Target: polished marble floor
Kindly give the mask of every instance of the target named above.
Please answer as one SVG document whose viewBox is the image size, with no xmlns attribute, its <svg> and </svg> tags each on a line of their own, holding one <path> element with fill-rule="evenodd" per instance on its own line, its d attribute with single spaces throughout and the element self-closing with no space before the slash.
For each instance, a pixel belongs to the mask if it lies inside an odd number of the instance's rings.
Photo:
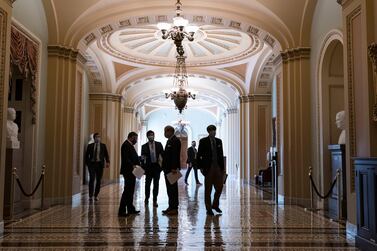
<svg viewBox="0 0 377 251">
<path fill-rule="evenodd" d="M 136 207 L 141 210 L 140 215 L 121 218 L 117 216 L 118 205 L 122 189 L 122 183 L 108 185 L 102 188 L 99 202 L 90 203 L 85 192 L 71 205 L 56 206 L 6 226 L 6 232 L 0 239 L 0 250 L 153 250 L 355 250 L 353 237 L 346 233 L 345 227 L 329 220 L 317 214 L 307 212 L 299 206 L 275 205 L 271 202 L 269 194 L 248 185 L 240 185 L 240 181 L 230 176 L 221 198 L 220 206 L 223 211 L 223 215 L 207 216 L 204 205 L 204 186 L 195 186 L 192 179 L 187 187 L 181 179 L 179 183 L 180 205 L 178 216 L 163 216 L 161 211 L 167 207 L 167 201 L 165 183 L 162 176 L 160 183 L 159 208 L 153 208 L 152 203 L 146 207 L 144 203 L 144 179 L 138 181 L 136 190 L 135 203 Z"/>
</svg>

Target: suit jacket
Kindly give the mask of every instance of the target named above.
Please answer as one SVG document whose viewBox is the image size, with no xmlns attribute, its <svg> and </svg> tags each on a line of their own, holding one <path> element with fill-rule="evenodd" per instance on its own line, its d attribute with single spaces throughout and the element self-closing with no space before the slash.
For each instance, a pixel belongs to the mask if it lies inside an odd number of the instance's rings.
<svg viewBox="0 0 377 251">
<path fill-rule="evenodd" d="M 128 176 L 135 177 L 132 173 L 134 164 L 135 165 L 140 165 L 139 158 L 137 153 L 133 145 L 127 140 L 122 144 L 121 149 L 121 167 L 120 174 L 125 175 L 123 176 Z"/>
<path fill-rule="evenodd" d="M 200 140 L 198 150 L 197 156 L 198 166 L 202 171 L 204 175 L 206 174 L 211 166 L 212 162 L 212 155 L 211 142 L 209 137 L 207 137 Z M 217 150 L 217 163 L 221 170 L 224 170 L 224 160 L 222 142 L 219 138 L 215 138 Z"/>
<path fill-rule="evenodd" d="M 141 155 L 144 156 L 144 160 L 142 164 L 142 166 L 145 170 L 147 173 L 151 171 L 151 160 L 150 153 L 149 142 L 148 142 L 143 145 L 142 146 L 141 151 Z M 157 164 L 158 164 L 158 160 L 160 155 L 163 156 L 163 147 L 161 143 L 156 141 L 155 142 L 155 152 Z M 161 170 L 162 169 L 158 170 L 161 171 Z"/>
<path fill-rule="evenodd" d="M 167 141 L 164 152 L 163 157 L 162 167 L 164 171 L 166 174 L 170 172 L 171 172 L 172 169 L 180 169 L 180 163 L 181 143 L 180 141 L 175 135 Z"/>
<path fill-rule="evenodd" d="M 102 143 L 100 143 L 100 152 L 99 157 L 100 161 L 102 164 L 103 167 L 105 163 L 104 164 L 105 160 L 108 164 L 110 162 L 108 153 L 106 145 Z M 93 163 L 93 158 L 95 158 L 94 153 L 94 149 L 95 143 L 92 143 L 88 145 L 86 153 L 85 161 L 86 165 L 91 165 L 89 164 Z"/>
<path fill-rule="evenodd" d="M 188 148 L 187 151 L 187 157 L 188 155 L 186 163 L 190 164 L 190 163 L 194 166 L 198 165 L 197 164 L 197 160 L 195 155 L 195 151 L 193 147 L 192 146 Z"/>
</svg>

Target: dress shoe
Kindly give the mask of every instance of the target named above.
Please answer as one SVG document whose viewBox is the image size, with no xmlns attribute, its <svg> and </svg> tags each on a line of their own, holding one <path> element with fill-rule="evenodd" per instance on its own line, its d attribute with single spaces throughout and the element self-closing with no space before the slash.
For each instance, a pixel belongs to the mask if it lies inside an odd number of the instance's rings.
<svg viewBox="0 0 377 251">
<path fill-rule="evenodd" d="M 198 182 L 196 182 L 196 185 L 202 185 L 202 183 Z"/>
<path fill-rule="evenodd" d="M 211 208 L 216 211 L 218 213 L 222 213 L 222 211 L 219 207 L 213 208 L 215 207 Z"/>
<path fill-rule="evenodd" d="M 168 212 L 172 209 L 168 208 L 164 210 L 162 210 L 162 214 L 164 214 L 164 215 L 168 213 Z"/>
<path fill-rule="evenodd" d="M 214 216 L 214 214 L 212 210 L 210 210 L 205 213 L 209 216 Z"/>
<path fill-rule="evenodd" d="M 154 201 L 153 203 L 153 207 L 158 207 L 158 205 L 157 201 Z"/>
<path fill-rule="evenodd" d="M 186 180 L 185 183 L 186 185 L 190 185 L 189 184 Z"/>
<path fill-rule="evenodd" d="M 135 210 L 133 211 L 129 211 L 128 214 L 138 214 L 141 212 L 139 210 Z"/>
<path fill-rule="evenodd" d="M 97 197 L 94 198 L 95 201 L 99 201 L 99 198 Z"/>
</svg>

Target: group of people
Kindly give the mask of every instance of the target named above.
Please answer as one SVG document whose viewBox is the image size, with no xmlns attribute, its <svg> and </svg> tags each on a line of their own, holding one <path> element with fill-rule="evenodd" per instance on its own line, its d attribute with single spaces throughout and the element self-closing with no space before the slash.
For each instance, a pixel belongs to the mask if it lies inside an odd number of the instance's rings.
<svg viewBox="0 0 377 251">
<path fill-rule="evenodd" d="M 175 129 L 171 126 L 164 127 L 164 136 L 168 139 L 164 149 L 160 142 L 155 141 L 155 134 L 152 130 L 147 132 L 148 142 L 142 145 L 140 158 L 134 146 L 137 142 L 138 138 L 138 134 L 134 132 L 130 132 L 127 138 L 121 147 L 121 168 L 120 173 L 124 179 L 124 190 L 121 197 L 118 213 L 118 217 L 125 217 L 129 215 L 141 213 L 135 207 L 133 202 L 136 180 L 134 170 L 140 166 L 145 170 L 145 204 L 149 205 L 150 191 L 151 184 L 153 180 L 153 206 L 158 207 L 157 199 L 159 190 L 160 173 L 164 172 L 168 198 L 168 208 L 161 212 L 165 215 L 177 215 L 179 206 L 178 191 L 178 182 L 173 183 L 169 181 L 168 176 L 179 174 L 181 167 L 181 142 L 175 135 Z M 207 126 L 208 137 L 202 138 L 199 142 L 198 150 L 196 150 L 196 142 L 192 141 L 192 145 L 188 150 L 188 156 L 187 160 L 188 168 L 185 178 L 186 185 L 190 171 L 194 169 L 195 177 L 197 185 L 201 184 L 198 178 L 197 169 L 199 169 L 205 178 L 204 184 L 205 190 L 205 203 L 207 215 L 214 215 L 213 209 L 218 213 L 223 213 L 219 206 L 219 201 L 223 186 L 226 178 L 222 142 L 219 138 L 216 138 L 216 127 L 212 125 Z M 88 145 L 86 156 L 86 163 L 88 167 L 90 179 L 89 184 L 89 201 L 98 201 L 98 196 L 100 189 L 103 172 L 103 167 L 109 167 L 110 162 L 108 152 L 105 144 L 101 143 L 100 134 L 94 133 L 94 143 Z M 214 186 L 215 192 L 213 201 L 212 202 L 211 195 Z M 96 179 L 96 187 L 93 186 Z"/>
</svg>

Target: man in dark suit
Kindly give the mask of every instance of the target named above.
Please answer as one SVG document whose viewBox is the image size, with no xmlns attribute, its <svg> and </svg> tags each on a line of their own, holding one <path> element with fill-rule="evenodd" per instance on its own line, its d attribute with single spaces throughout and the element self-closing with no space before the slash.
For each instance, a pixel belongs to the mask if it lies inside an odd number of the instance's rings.
<svg viewBox="0 0 377 251">
<path fill-rule="evenodd" d="M 154 136 L 155 136 L 154 132 L 150 130 L 147 133 L 148 142 L 143 145 L 141 151 L 141 155 L 143 160 L 142 165 L 145 171 L 146 178 L 145 185 L 145 204 L 148 205 L 150 194 L 150 187 L 153 179 L 153 206 L 158 208 L 157 199 L 159 188 L 159 183 L 161 170 L 162 170 L 159 162 L 159 158 L 161 158 L 163 153 L 163 147 L 161 143 L 154 140 Z"/>
<path fill-rule="evenodd" d="M 98 201 L 98 195 L 100 191 L 101 185 L 101 181 L 103 174 L 103 169 L 105 166 L 108 168 L 110 164 L 109 156 L 108 153 L 107 148 L 105 144 L 101 143 L 101 139 L 99 133 L 96 133 L 92 136 L 95 142 L 88 145 L 87 149 L 86 154 L 85 162 L 88 167 L 90 177 L 89 182 L 89 200 L 92 201 L 94 193 L 95 201 Z M 94 189 L 94 183 L 96 181 L 95 191 Z"/>
<path fill-rule="evenodd" d="M 197 157 L 198 161 L 198 165 L 201 171 L 205 177 L 205 202 L 207 213 L 207 215 L 214 215 L 212 209 L 219 213 L 223 213 L 219 207 L 219 199 L 222 192 L 225 172 L 224 163 L 223 149 L 221 140 L 215 137 L 216 135 L 216 127 L 213 125 L 211 125 L 206 128 L 209 136 L 200 140 L 199 145 Z M 211 199 L 212 185 L 215 189 L 215 193 L 213 203 L 211 203 Z"/>
<path fill-rule="evenodd" d="M 168 215 L 178 215 L 178 207 L 179 203 L 178 198 L 178 186 L 177 182 L 170 184 L 168 180 L 166 175 L 172 172 L 174 174 L 179 172 L 180 166 L 180 161 L 181 143 L 179 139 L 174 135 L 175 131 L 172 126 L 166 126 L 164 130 L 164 136 L 169 139 L 166 144 L 164 152 L 163 157 L 162 167 L 165 174 L 165 178 L 167 189 L 168 196 L 169 200 L 169 207 L 165 210 L 162 211 L 163 214 Z"/>
<path fill-rule="evenodd" d="M 140 165 L 139 158 L 134 146 L 137 142 L 138 135 L 134 132 L 130 132 L 128 135 L 127 140 L 122 144 L 121 149 L 121 169 L 120 174 L 122 174 L 124 178 L 124 190 L 121 199 L 118 214 L 120 217 L 129 215 L 130 214 L 138 214 L 141 212 L 136 210 L 133 204 L 133 200 L 134 192 L 135 188 L 136 178 L 132 172 L 136 166 L 136 165 Z"/>
<path fill-rule="evenodd" d="M 196 183 L 197 185 L 201 185 L 201 184 L 198 178 L 197 165 L 197 156 L 196 141 L 192 141 L 192 143 L 191 147 L 188 148 L 187 153 L 187 159 L 186 163 L 188 164 L 188 169 L 185 176 L 185 184 L 188 185 L 188 178 L 192 168 L 193 170 L 194 168 L 194 172 Z"/>
</svg>

